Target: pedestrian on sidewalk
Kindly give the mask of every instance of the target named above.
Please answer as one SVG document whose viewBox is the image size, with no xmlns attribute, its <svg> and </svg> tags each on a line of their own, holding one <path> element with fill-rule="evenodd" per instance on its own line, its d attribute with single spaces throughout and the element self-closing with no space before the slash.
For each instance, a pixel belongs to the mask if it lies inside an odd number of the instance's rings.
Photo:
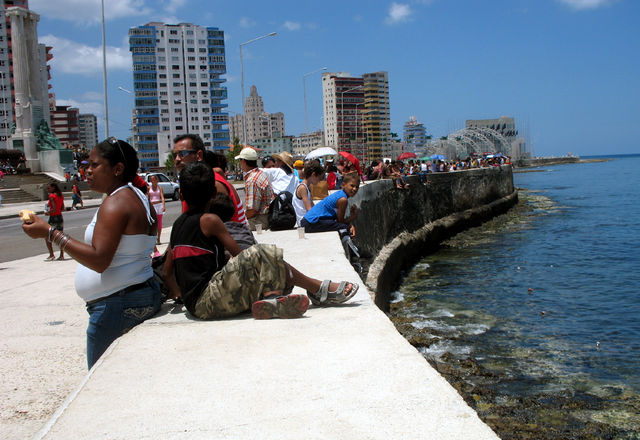
<svg viewBox="0 0 640 440">
<path fill-rule="evenodd" d="M 72 209 L 76 209 L 77 211 L 77 205 L 80 204 L 80 208 L 84 208 L 83 200 L 82 199 L 82 195 L 77 183 L 75 183 L 72 188 Z"/>
<path fill-rule="evenodd" d="M 57 245 L 79 263 L 75 278 L 76 293 L 86 302 L 90 318 L 87 333 L 87 354 L 88 368 L 92 367 L 113 341 L 130 329 L 156 314 L 161 305 L 161 294 L 159 286 L 154 280 L 149 257 L 156 242 L 157 232 L 156 216 L 146 196 L 131 184 L 139 165 L 135 150 L 125 142 L 112 137 L 100 143 L 91 150 L 86 176 L 90 189 L 107 195 L 85 231 L 84 241 L 76 240 L 49 225 L 42 219 L 32 214 L 29 221 L 23 223 L 23 229 L 31 238 L 44 238 Z"/>
<path fill-rule="evenodd" d="M 45 213 L 49 215 L 48 223 L 50 227 L 63 233 L 64 223 L 62 215 L 62 211 L 64 210 L 64 198 L 60 188 L 56 182 L 47 184 L 48 200 Z M 53 247 L 49 240 L 45 240 L 49 255 L 45 260 L 46 262 L 54 261 L 55 257 Z M 64 260 L 64 250 L 60 248 L 60 254 L 57 260 Z"/>
</svg>

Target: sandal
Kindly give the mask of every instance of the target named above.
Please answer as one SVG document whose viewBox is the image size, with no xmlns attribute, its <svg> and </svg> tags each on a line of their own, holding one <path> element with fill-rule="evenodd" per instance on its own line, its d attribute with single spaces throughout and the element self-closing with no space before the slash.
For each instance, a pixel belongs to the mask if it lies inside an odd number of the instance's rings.
<svg viewBox="0 0 640 440">
<path fill-rule="evenodd" d="M 55 257 L 54 256 L 50 256 L 48 257 L 43 261 L 47 262 L 50 262 L 55 260 Z"/>
<path fill-rule="evenodd" d="M 253 303 L 251 311 L 255 319 L 266 319 L 277 318 L 288 319 L 301 317 L 306 311 L 309 305 L 309 297 L 299 294 L 292 294 L 283 296 L 272 296 L 264 298 Z"/>
<path fill-rule="evenodd" d="M 359 284 L 345 281 L 341 281 L 336 291 L 328 291 L 331 281 L 332 280 L 323 280 L 318 291 L 314 293 L 309 291 L 306 292 L 309 298 L 314 305 L 321 306 L 326 306 L 344 303 L 353 297 L 357 292 L 359 288 Z M 345 293 L 346 288 L 349 284 L 353 287 L 349 293 Z"/>
</svg>

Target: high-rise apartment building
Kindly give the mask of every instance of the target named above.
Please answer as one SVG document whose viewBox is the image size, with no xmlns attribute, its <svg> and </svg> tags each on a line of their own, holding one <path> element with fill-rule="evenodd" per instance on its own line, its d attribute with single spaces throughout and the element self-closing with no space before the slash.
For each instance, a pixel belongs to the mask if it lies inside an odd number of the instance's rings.
<svg viewBox="0 0 640 440">
<path fill-rule="evenodd" d="M 427 141 L 426 130 L 423 124 L 419 122 L 415 116 L 410 116 L 409 120 L 404 124 L 403 131 L 403 141 L 405 145 L 406 151 L 415 153 L 419 156 L 423 156 L 425 153 L 425 149 Z"/>
<path fill-rule="evenodd" d="M 390 111 L 388 78 L 386 72 L 367 73 L 360 77 L 352 77 L 349 73 L 343 72 L 336 73 L 326 72 L 322 74 L 325 140 L 327 145 L 334 147 L 342 151 L 349 151 L 361 160 L 367 161 L 382 157 L 386 152 L 390 151 Z"/>
<path fill-rule="evenodd" d="M 363 74 L 365 99 L 364 127 L 366 132 L 367 160 L 373 160 L 385 156 L 391 152 L 390 109 L 388 73 L 383 71 L 368 73 Z"/>
<path fill-rule="evenodd" d="M 230 122 L 229 127 L 231 140 L 238 138 L 242 144 L 244 140 L 244 135 L 243 130 L 246 129 L 246 143 L 252 145 L 259 139 L 285 137 L 285 122 L 283 112 L 271 113 L 265 112 L 262 97 L 258 94 L 256 86 L 252 85 L 250 90 L 250 94 L 246 99 L 244 109 L 244 114 L 238 114 L 230 118 Z M 246 127 L 242 127 L 245 120 Z"/>
<path fill-rule="evenodd" d="M 61 144 L 66 148 L 70 148 L 79 146 L 79 109 L 68 106 L 57 106 L 50 111 L 51 117 L 51 128 L 56 137 L 60 140 Z"/>
<path fill-rule="evenodd" d="M 78 119 L 79 123 L 79 142 L 80 146 L 85 148 L 90 149 L 97 145 L 98 141 L 97 119 L 95 115 L 91 114 L 80 114 Z"/>
<path fill-rule="evenodd" d="M 200 135 L 207 149 L 229 149 L 228 114 L 226 110 L 227 89 L 223 85 L 227 79 L 222 78 L 226 71 L 224 32 L 214 27 L 203 27 L 189 23 L 182 23 L 175 25 L 152 22 L 129 30 L 129 40 L 133 64 L 135 112 L 134 140 L 142 166 L 146 168 L 163 165 L 172 147 L 172 141 L 176 136 L 188 133 Z"/>
</svg>

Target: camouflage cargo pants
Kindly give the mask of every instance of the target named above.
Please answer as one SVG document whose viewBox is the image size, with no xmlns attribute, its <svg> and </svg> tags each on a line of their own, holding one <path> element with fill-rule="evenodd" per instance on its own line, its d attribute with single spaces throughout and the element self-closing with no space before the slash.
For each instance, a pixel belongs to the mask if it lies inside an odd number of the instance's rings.
<svg viewBox="0 0 640 440">
<path fill-rule="evenodd" d="M 223 268 L 214 274 L 195 305 L 195 317 L 202 319 L 212 319 L 229 317 L 250 310 L 253 303 L 262 298 L 263 292 L 284 290 L 286 282 L 286 270 L 283 258 L 283 251 L 274 245 L 262 244 L 256 244 L 244 250 L 235 257 L 231 258 Z"/>
</svg>

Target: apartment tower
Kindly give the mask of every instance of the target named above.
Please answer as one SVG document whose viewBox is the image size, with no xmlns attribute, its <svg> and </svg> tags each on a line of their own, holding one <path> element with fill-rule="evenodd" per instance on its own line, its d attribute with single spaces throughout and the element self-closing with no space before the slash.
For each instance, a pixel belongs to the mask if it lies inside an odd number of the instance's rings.
<svg viewBox="0 0 640 440">
<path fill-rule="evenodd" d="M 340 151 L 348 151 L 355 155 L 358 159 L 368 161 L 379 158 L 391 150 L 389 90 L 387 72 L 366 73 L 361 77 L 354 77 L 345 72 L 334 73 L 326 72 L 322 74 L 324 123 L 326 145 L 336 148 Z"/>
<path fill-rule="evenodd" d="M 190 23 L 170 24 L 153 22 L 129 30 L 129 40 L 133 64 L 135 107 L 134 142 L 143 168 L 162 166 L 172 149 L 173 138 L 183 134 L 197 134 L 202 138 L 207 149 L 217 150 L 228 149 L 229 141 L 227 103 L 227 89 L 222 85 L 227 81 L 222 77 L 226 72 L 224 32 L 214 27 L 201 27 Z"/>
<path fill-rule="evenodd" d="M 268 138 L 279 138 L 285 136 L 285 122 L 283 112 L 271 113 L 265 112 L 264 105 L 262 97 L 258 94 L 256 86 L 252 85 L 250 90 L 250 94 L 246 99 L 244 109 L 244 114 L 238 114 L 230 118 L 230 122 L 229 126 L 232 142 L 236 137 L 242 144 L 244 135 L 243 130 L 246 129 L 246 143 L 252 145 L 256 140 Z M 243 129 L 243 120 L 246 125 Z"/>
<path fill-rule="evenodd" d="M 80 146 L 89 149 L 93 148 L 98 142 L 97 119 L 95 115 L 91 114 L 79 114 L 79 142 Z"/>
</svg>

